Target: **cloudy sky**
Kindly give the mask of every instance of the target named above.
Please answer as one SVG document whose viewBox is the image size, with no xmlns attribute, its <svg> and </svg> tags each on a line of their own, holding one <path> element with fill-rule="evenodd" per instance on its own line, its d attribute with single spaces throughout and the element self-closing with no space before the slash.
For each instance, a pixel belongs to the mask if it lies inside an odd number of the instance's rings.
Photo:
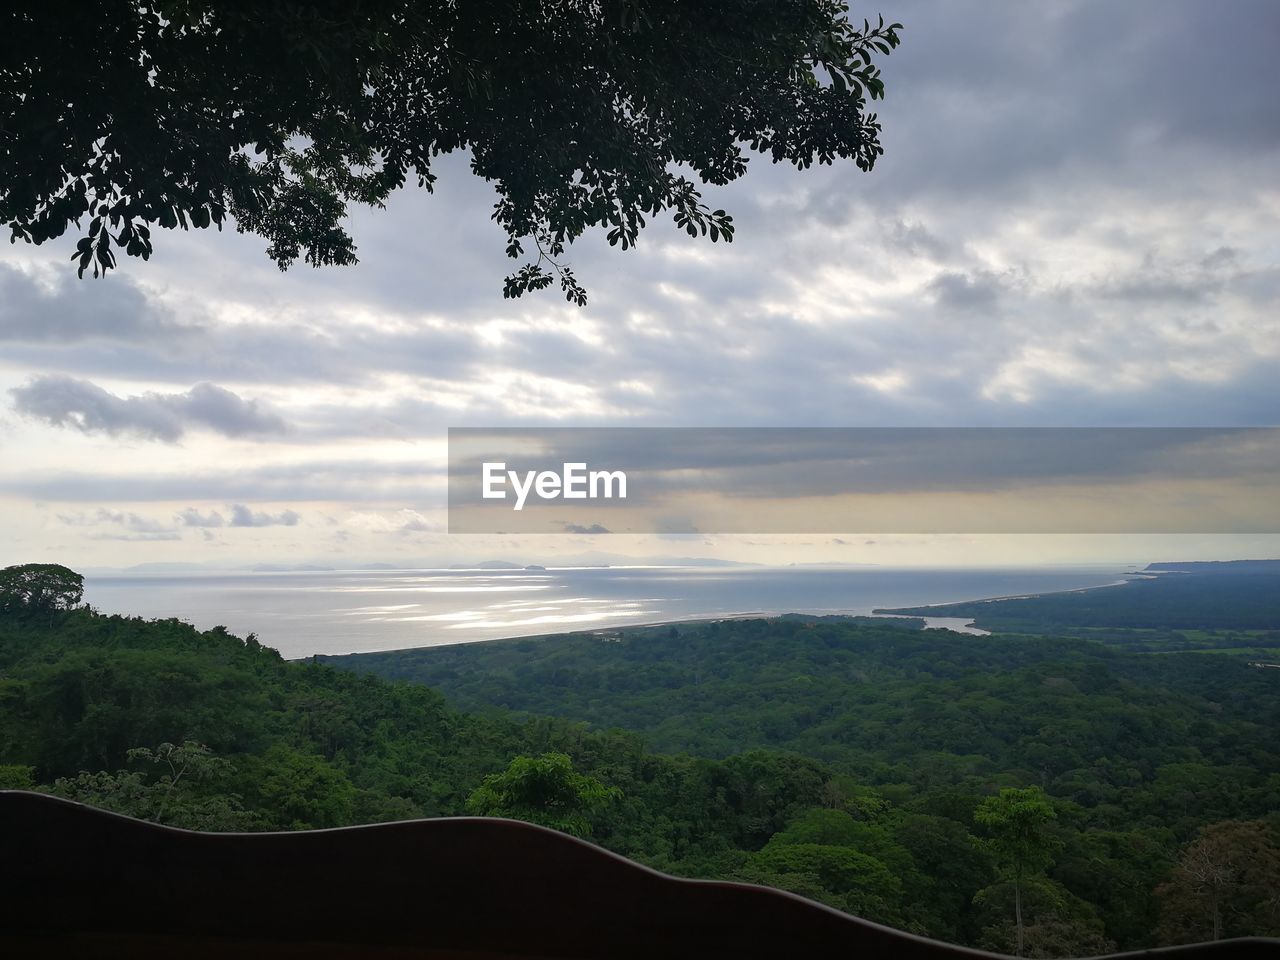
<svg viewBox="0 0 1280 960">
<path fill-rule="evenodd" d="M 757 160 L 744 180 L 706 195 L 735 216 L 739 238 L 731 245 L 693 242 L 667 223 L 647 229 L 637 250 L 621 254 L 594 235 L 572 248 L 570 260 L 592 299 L 580 310 L 550 294 L 503 301 L 503 233 L 488 220 L 493 194 L 458 155 L 441 162 L 436 194 L 398 193 L 385 211 L 353 211 L 360 266 L 279 273 L 256 238 L 230 232 L 159 236 L 151 263 L 128 261 L 106 281 L 77 280 L 67 261 L 74 240 L 0 251 L 0 562 L 53 561 L 87 567 L 181 560 L 223 565 L 257 562 L 455 561 L 501 555 L 531 561 L 587 553 L 716 555 L 748 560 L 919 563 L 1123 560 L 1280 555 L 1270 537 L 955 537 L 631 538 L 579 535 L 513 538 L 448 537 L 444 532 L 446 428 L 457 426 L 1274 426 L 1280 406 L 1280 65 L 1280 7 L 1271 1 L 887 0 L 854 8 L 904 22 L 903 46 L 882 64 L 889 98 L 879 105 L 886 154 L 871 175 L 850 166 L 798 172 Z"/>
</svg>

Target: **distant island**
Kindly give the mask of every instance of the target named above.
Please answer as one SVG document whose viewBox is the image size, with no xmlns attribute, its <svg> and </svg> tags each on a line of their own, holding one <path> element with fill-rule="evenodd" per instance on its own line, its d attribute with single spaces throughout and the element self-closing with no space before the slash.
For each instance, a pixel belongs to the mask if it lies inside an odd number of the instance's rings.
<svg viewBox="0 0 1280 960">
<path fill-rule="evenodd" d="M 310 564 L 299 564 L 291 565 L 265 563 L 255 565 L 250 568 L 253 572 L 332 572 L 334 567 Z"/>
</svg>

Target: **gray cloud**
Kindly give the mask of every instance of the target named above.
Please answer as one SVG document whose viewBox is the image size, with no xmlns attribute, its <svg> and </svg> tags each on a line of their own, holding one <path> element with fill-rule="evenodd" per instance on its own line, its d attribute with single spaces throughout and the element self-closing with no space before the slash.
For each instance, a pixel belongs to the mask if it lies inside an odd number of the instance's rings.
<svg viewBox="0 0 1280 960">
<path fill-rule="evenodd" d="M 929 289 L 941 306 L 964 310 L 990 306 L 999 299 L 1006 286 L 999 277 L 988 271 L 982 271 L 975 274 L 948 271 L 938 275 L 929 283 Z"/>
<path fill-rule="evenodd" d="M 186 508 L 177 515 L 177 519 L 184 527 L 215 528 L 223 526 L 225 521 L 222 515 L 215 510 L 206 515 L 202 514 L 194 508 Z"/>
<path fill-rule="evenodd" d="M 170 313 L 140 289 L 132 278 L 120 272 L 93 286 L 92 296 L 85 296 L 83 286 L 70 272 L 57 271 L 50 286 L 41 285 L 33 275 L 8 264 L 0 264 L 0 342 L 52 343 L 59 344 L 89 340 L 132 340 L 185 335 L 193 330 L 177 323 Z"/>
<path fill-rule="evenodd" d="M 58 519 L 67 526 L 98 528 L 107 527 L 112 529 L 96 530 L 88 535 L 92 540 L 111 540 L 133 542 L 180 540 L 180 533 L 173 526 L 131 511 L 113 511 L 100 507 L 95 513 L 58 514 Z"/>
<path fill-rule="evenodd" d="M 607 534 L 611 532 L 610 530 L 598 523 L 593 523 L 589 525 L 583 525 L 575 523 L 563 522 L 560 523 L 565 533 L 584 535 L 592 535 Z"/>
<path fill-rule="evenodd" d="M 258 402 L 243 399 L 234 393 L 210 383 L 199 383 L 184 394 L 149 393 L 129 398 L 119 397 L 90 382 L 62 375 L 47 375 L 36 378 L 26 385 L 11 390 L 18 412 L 56 426 L 71 426 L 85 433 L 130 434 L 170 443 L 178 442 L 188 429 L 204 428 L 229 437 L 258 436 L 284 433 L 288 427 L 280 417 L 263 409 Z"/>
<path fill-rule="evenodd" d="M 1160 185 L 1160 176 L 1203 154 L 1261 156 L 1280 144 L 1280 121 L 1270 103 L 1278 76 L 1273 44 L 1280 27 L 1280 9 L 1266 0 L 1240 0 L 1226 8 L 1196 0 L 1137 0 L 1117 6 L 1093 0 L 1070 0 L 1049 4 L 935 2 L 931 0 L 886 0 L 878 9 L 907 25 L 903 45 L 884 65 L 888 97 L 880 109 L 887 154 L 875 174 L 882 187 L 875 193 L 888 200 L 923 191 L 949 201 L 996 197 L 1002 205 L 1019 199 L 1039 181 L 1066 187 L 1065 179 L 1086 171 L 1095 182 L 1112 184 L 1146 177 Z M 1188 57 L 1194 57 L 1194 73 L 1187 73 Z"/>
<path fill-rule="evenodd" d="M 1140 303 L 1193 306 L 1210 304 L 1216 300 L 1232 296 L 1252 298 L 1254 289 L 1263 288 L 1269 294 L 1277 289 L 1280 271 L 1273 267 L 1254 269 L 1240 263 L 1237 251 L 1227 247 L 1220 247 L 1202 256 L 1176 259 L 1148 253 L 1137 268 L 1110 275 L 1100 280 L 1093 291 L 1100 298 Z"/>
<path fill-rule="evenodd" d="M 279 416 L 264 410 L 257 401 L 243 399 L 234 393 L 210 383 L 200 383 L 183 395 L 164 399 L 180 408 L 183 417 L 195 425 L 201 425 L 228 436 L 234 437 L 283 433 L 288 429 L 285 421 Z"/>
<path fill-rule="evenodd" d="M 105 524 L 111 524 L 121 526 L 134 533 L 151 533 L 172 532 L 172 526 L 140 515 L 134 512 L 120 511 L 113 511 L 101 507 L 93 515 L 77 514 L 59 514 L 59 519 L 66 524 L 76 526 L 91 526 Z"/>
<path fill-rule="evenodd" d="M 241 504 L 232 505 L 229 526 L 237 527 L 297 526 L 301 518 L 299 514 L 292 510 L 286 510 L 277 514 L 253 511 L 248 506 Z"/>
<path fill-rule="evenodd" d="M 892 246 L 913 256 L 925 257 L 939 261 L 948 259 L 952 253 L 951 245 L 931 232 L 922 222 L 909 222 L 899 219 L 880 225 L 886 241 Z"/>
</svg>

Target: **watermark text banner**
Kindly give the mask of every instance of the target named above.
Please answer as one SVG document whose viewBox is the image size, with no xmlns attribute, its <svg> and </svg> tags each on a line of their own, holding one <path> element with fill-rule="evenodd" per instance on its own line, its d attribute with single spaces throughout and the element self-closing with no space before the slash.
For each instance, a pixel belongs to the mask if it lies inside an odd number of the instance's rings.
<svg viewBox="0 0 1280 960">
<path fill-rule="evenodd" d="M 754 533 L 1280 533 L 1280 427 L 1226 428 L 452 428 L 449 432 L 449 533 L 675 534 Z"/>
</svg>

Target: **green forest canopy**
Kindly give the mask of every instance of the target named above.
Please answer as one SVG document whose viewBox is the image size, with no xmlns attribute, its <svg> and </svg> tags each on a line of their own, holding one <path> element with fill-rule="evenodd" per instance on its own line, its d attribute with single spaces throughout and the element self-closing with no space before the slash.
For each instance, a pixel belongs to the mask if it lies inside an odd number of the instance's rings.
<svg viewBox="0 0 1280 960">
<path fill-rule="evenodd" d="M 494 708 L 463 713 L 427 686 L 358 674 L 313 661 L 289 663 L 256 641 L 171 620 L 147 622 L 77 609 L 50 617 L 0 613 L 0 785 L 44 790 L 160 822 L 206 829 L 296 829 L 477 811 L 560 824 L 616 852 L 675 874 L 770 883 L 865 917 L 938 938 L 1011 951 L 1021 935 L 1029 955 L 1059 956 L 1241 934 L 1280 933 L 1274 902 L 1280 762 L 1275 743 L 1280 672 L 1254 669 L 1243 658 L 1215 653 L 1133 653 L 1082 640 L 988 638 L 803 618 L 690 625 L 603 638 L 582 635 L 439 650 L 455 689 L 475 699 L 492 688 L 562 709 L 564 719 Z M 1045 852 L 1015 871 L 998 823 L 978 811 L 1013 790 L 1053 812 L 1043 823 Z M 1203 859 L 1249 866 L 1219 891 L 1217 915 L 1193 871 Z M 633 718 L 670 752 L 655 753 L 646 736 L 609 727 L 609 710 Z M 456 657 L 467 650 L 493 653 L 491 671 Z M 522 658 L 529 671 L 513 685 L 507 672 Z M 726 712 L 728 720 L 703 733 L 708 717 Z"/>
<path fill-rule="evenodd" d="M 507 256 L 528 259 L 505 281 L 504 296 L 514 296 L 558 282 L 567 299 L 582 304 L 586 293 L 561 258 L 565 248 L 590 227 L 602 227 L 610 244 L 631 247 L 648 219 L 665 213 L 692 236 L 732 240 L 733 217 L 702 202 L 699 183 L 724 184 L 744 175 L 749 152 L 802 167 L 848 159 L 868 171 L 881 154 L 878 123 L 865 107 L 885 90 L 873 61 L 898 45 L 900 24 L 854 23 L 840 0 L 769 3 L 611 0 L 532 4 L 509 0 L 457 3 L 266 0 L 248 5 L 109 0 L 82 17 L 50 4 L 6 3 L 0 23 L 0 216 L 16 240 L 40 244 L 76 227 L 78 271 L 105 275 L 120 254 L 149 258 L 155 228 L 205 228 L 226 222 L 268 240 L 267 254 L 283 269 L 300 258 L 313 265 L 354 263 L 356 246 L 343 225 L 349 203 L 379 205 L 409 180 L 431 190 L 437 155 L 468 150 L 474 174 L 493 184 L 499 197 L 491 216 L 507 234 Z"/>
<path fill-rule="evenodd" d="M 1149 565 L 1139 579 L 1111 587 L 1030 596 L 878 611 L 903 615 L 973 618 L 980 627 L 1007 632 L 1066 633 L 1095 636 L 1108 629 L 1120 628 L 1118 638 L 1128 642 L 1143 642 L 1151 637 L 1131 631 L 1256 631 L 1280 638 L 1280 610 L 1276 609 L 1280 590 L 1280 560 L 1166 563 Z"/>
</svg>

